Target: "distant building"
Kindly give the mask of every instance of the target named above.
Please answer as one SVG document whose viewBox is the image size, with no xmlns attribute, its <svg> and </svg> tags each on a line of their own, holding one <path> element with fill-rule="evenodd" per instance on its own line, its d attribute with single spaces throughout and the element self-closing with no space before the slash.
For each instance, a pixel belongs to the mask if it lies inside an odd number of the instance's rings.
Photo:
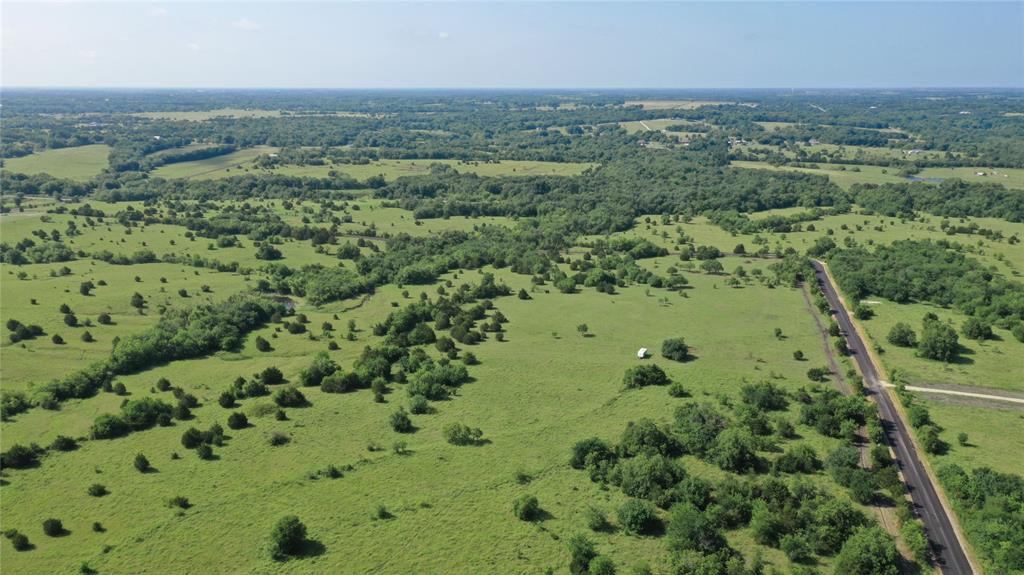
<svg viewBox="0 0 1024 575">
<path fill-rule="evenodd" d="M 642 359 L 646 359 L 646 358 L 648 354 L 648 350 L 649 349 L 641 347 L 637 352 L 637 358 Z"/>
</svg>

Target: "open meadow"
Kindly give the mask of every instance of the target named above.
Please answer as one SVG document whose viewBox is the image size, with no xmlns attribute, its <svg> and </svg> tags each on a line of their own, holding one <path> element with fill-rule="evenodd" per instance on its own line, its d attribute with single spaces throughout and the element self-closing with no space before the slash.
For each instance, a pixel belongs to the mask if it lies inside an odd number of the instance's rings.
<svg viewBox="0 0 1024 575">
<path fill-rule="evenodd" d="M 46 173 L 55 177 L 81 181 L 88 180 L 98 175 L 108 164 L 109 146 L 102 144 L 91 144 L 81 146 L 53 149 L 38 152 L 21 157 L 4 159 L 4 165 L 2 169 L 17 173 L 32 174 Z"/>
</svg>

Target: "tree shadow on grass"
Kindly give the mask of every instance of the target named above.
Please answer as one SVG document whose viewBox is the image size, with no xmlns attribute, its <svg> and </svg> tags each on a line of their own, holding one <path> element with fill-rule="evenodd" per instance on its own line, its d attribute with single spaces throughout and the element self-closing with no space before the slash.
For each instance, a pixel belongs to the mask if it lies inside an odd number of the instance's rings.
<svg viewBox="0 0 1024 575">
<path fill-rule="evenodd" d="M 313 539 L 305 539 L 302 543 L 300 547 L 295 554 L 289 555 L 275 556 L 274 559 L 280 563 L 308 558 L 322 556 L 326 551 L 326 547 L 320 541 Z"/>
<path fill-rule="evenodd" d="M 299 558 L 305 558 L 321 556 L 326 552 L 326 548 L 320 541 L 313 539 L 308 539 L 303 542 L 301 549 L 296 557 Z"/>
</svg>

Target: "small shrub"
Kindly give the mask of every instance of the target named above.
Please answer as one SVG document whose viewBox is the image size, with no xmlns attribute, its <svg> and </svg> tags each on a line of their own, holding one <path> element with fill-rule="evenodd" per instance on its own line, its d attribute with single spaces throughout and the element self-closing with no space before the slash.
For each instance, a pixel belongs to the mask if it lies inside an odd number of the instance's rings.
<svg viewBox="0 0 1024 575">
<path fill-rule="evenodd" d="M 409 412 L 413 414 L 425 414 L 430 412 L 430 406 L 428 400 L 421 395 L 412 395 L 409 399 Z"/>
<path fill-rule="evenodd" d="M 149 461 L 144 454 L 138 453 L 134 459 L 134 466 L 140 473 L 145 473 L 151 470 L 151 465 Z"/>
<path fill-rule="evenodd" d="M 393 430 L 400 433 L 410 433 L 414 428 L 408 414 L 404 408 L 399 407 L 399 409 L 391 414 L 389 421 Z"/>
<path fill-rule="evenodd" d="M 540 513 L 540 508 L 538 499 L 532 495 L 524 494 L 517 498 L 513 503 L 513 513 L 519 519 L 525 521 L 532 521 L 538 518 Z"/>
<path fill-rule="evenodd" d="M 211 460 L 213 457 L 213 452 L 212 448 L 209 444 L 203 443 L 196 447 L 196 452 L 198 457 L 203 460 Z"/>
<path fill-rule="evenodd" d="M 109 492 L 104 485 L 96 483 L 90 486 L 87 491 L 90 496 L 101 497 L 107 495 Z"/>
<path fill-rule="evenodd" d="M 281 407 L 301 407 L 306 405 L 307 401 L 304 395 L 297 388 L 291 387 L 280 388 L 275 394 L 273 398 L 275 403 Z"/>
<path fill-rule="evenodd" d="M 286 444 L 290 442 L 290 436 L 285 433 L 277 431 L 275 431 L 270 434 L 268 441 L 271 446 L 281 446 Z"/>
<path fill-rule="evenodd" d="M 683 337 L 664 340 L 661 349 L 661 354 L 668 359 L 681 362 L 684 361 L 688 358 L 688 347 Z"/>
<path fill-rule="evenodd" d="M 603 531 L 609 528 L 609 523 L 606 514 L 601 510 L 593 506 L 589 506 L 584 513 L 585 520 L 589 529 L 596 531 Z"/>
<path fill-rule="evenodd" d="M 218 402 L 221 407 L 227 409 L 231 408 L 235 406 L 235 395 L 230 391 L 224 391 L 219 395 Z"/>
<path fill-rule="evenodd" d="M 616 575 L 616 568 L 613 561 L 608 557 L 600 554 L 591 561 L 587 571 L 588 575 Z"/>
<path fill-rule="evenodd" d="M 56 537 L 63 535 L 65 533 L 61 520 L 50 518 L 43 521 L 42 526 L 43 531 L 47 536 Z"/>
<path fill-rule="evenodd" d="M 668 394 L 672 397 L 678 398 L 682 398 L 689 397 L 690 394 L 681 383 L 677 382 L 673 382 L 668 389 Z"/>
<path fill-rule="evenodd" d="M 619 508 L 617 515 L 620 523 L 626 531 L 639 534 L 647 533 L 651 531 L 656 527 L 658 520 L 653 506 L 650 502 L 639 499 L 630 499 Z"/>
<path fill-rule="evenodd" d="M 16 531 L 9 536 L 15 551 L 26 551 L 32 549 L 32 545 L 27 536 L 19 532 Z"/>
<path fill-rule="evenodd" d="M 175 496 L 169 499 L 167 503 L 167 506 L 172 508 L 176 507 L 182 509 L 188 509 L 192 506 L 187 497 L 180 496 Z"/>
<path fill-rule="evenodd" d="M 230 429 L 234 430 L 245 429 L 248 425 L 248 419 L 242 412 L 234 412 L 227 418 L 227 424 Z"/>
<path fill-rule="evenodd" d="M 76 440 L 70 437 L 62 435 L 58 435 L 51 444 L 51 449 L 58 451 L 72 451 L 78 447 Z"/>
<path fill-rule="evenodd" d="M 452 422 L 444 426 L 443 433 L 448 443 L 459 446 L 472 445 L 479 443 L 483 435 L 481 430 L 477 428 L 471 428 L 462 423 Z"/>
<path fill-rule="evenodd" d="M 635 366 L 627 370 L 623 378 L 623 384 L 626 389 L 632 389 L 655 385 L 667 385 L 671 382 L 668 377 L 662 369 L 656 365 L 642 365 Z"/>
</svg>

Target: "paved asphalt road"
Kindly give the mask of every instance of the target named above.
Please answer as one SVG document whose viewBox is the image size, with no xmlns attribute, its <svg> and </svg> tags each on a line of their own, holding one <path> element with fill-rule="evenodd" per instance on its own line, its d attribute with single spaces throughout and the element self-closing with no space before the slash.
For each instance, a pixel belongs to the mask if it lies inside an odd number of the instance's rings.
<svg viewBox="0 0 1024 575">
<path fill-rule="evenodd" d="M 966 575 L 974 573 L 964 551 L 957 538 L 950 519 L 941 503 L 935 487 L 929 478 L 910 438 L 910 433 L 905 423 L 899 416 L 890 396 L 881 386 L 878 371 L 871 360 L 864 342 L 854 328 L 847 311 L 841 304 L 835 287 L 830 282 L 821 263 L 813 261 L 816 277 L 842 331 L 846 336 L 852 355 L 865 377 L 868 392 L 876 398 L 882 424 L 889 442 L 896 454 L 896 458 L 917 511 L 923 521 L 934 550 L 939 567 L 944 574 Z"/>
</svg>

